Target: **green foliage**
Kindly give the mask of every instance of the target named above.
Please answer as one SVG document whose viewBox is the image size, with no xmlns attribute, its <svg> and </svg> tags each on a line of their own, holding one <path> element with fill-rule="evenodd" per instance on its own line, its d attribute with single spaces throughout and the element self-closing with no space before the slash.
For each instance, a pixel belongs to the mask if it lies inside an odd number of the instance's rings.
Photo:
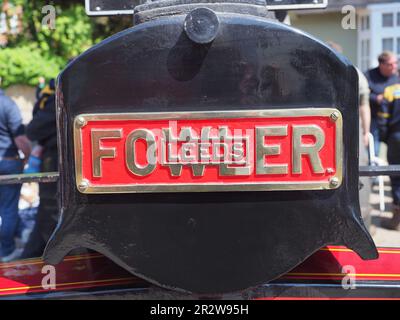
<svg viewBox="0 0 400 320">
<path fill-rule="evenodd" d="M 41 50 L 46 54 L 50 56 L 54 55 L 55 56 L 61 57 L 66 61 L 80 54 L 93 45 L 92 35 L 93 33 L 93 25 L 85 13 L 83 6 L 73 6 L 67 9 L 58 8 L 58 12 L 56 22 L 56 27 L 54 31 L 49 28 L 40 26 L 37 29 L 37 39 Z"/>
<path fill-rule="evenodd" d="M 43 76 L 48 79 L 56 77 L 60 69 L 60 62 L 53 58 L 46 58 L 41 54 L 40 50 L 27 46 L 23 46 L 15 48 L 5 48 L 0 51 L 0 76 L 2 79 L 2 86 L 7 87 L 13 84 L 26 84 L 34 86 L 37 85 L 39 76 Z"/>
<path fill-rule="evenodd" d="M 99 41 L 114 33 L 124 29 L 131 24 L 132 18 L 115 20 L 115 18 L 89 18 L 86 14 L 82 0 L 57 1 L 33 0 L 8 0 L 14 5 L 21 5 L 23 9 L 23 33 L 9 38 L 9 43 L 5 49 L 0 48 L 0 75 L 3 79 L 3 86 L 9 86 L 13 84 L 25 84 L 36 85 L 38 76 L 43 76 L 48 79 L 56 76 L 70 59 L 80 54 Z M 54 30 L 42 25 L 42 20 L 46 14 L 41 12 L 44 5 L 55 5 L 56 11 L 56 26 Z M 2 1 L 0 0 L 0 10 Z"/>
</svg>

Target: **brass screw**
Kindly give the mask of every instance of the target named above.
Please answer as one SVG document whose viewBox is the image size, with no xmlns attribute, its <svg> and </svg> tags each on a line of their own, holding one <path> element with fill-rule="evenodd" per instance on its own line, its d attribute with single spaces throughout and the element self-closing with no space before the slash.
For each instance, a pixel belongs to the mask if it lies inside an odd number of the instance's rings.
<svg viewBox="0 0 400 320">
<path fill-rule="evenodd" d="M 340 115 L 336 110 L 335 112 L 333 112 L 330 116 L 331 121 L 335 122 L 336 121 L 337 121 Z"/>
<path fill-rule="evenodd" d="M 77 122 L 76 122 L 78 127 L 80 128 L 84 127 L 87 123 L 87 121 L 83 118 L 85 117 L 80 116 L 77 118 Z"/>
<path fill-rule="evenodd" d="M 334 177 L 329 180 L 330 186 L 331 188 L 335 188 L 336 187 L 339 185 L 339 181 L 338 178 Z"/>
<path fill-rule="evenodd" d="M 89 186 L 89 182 L 85 179 L 86 180 L 82 180 L 80 184 L 78 186 L 78 190 L 83 193 L 84 192 L 86 191 Z"/>
</svg>

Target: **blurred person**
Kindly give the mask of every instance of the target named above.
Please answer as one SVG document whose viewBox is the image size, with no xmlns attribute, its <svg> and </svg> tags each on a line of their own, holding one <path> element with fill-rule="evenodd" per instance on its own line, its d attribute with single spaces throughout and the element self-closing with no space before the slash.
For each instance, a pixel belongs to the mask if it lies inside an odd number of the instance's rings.
<svg viewBox="0 0 400 320">
<path fill-rule="evenodd" d="M 370 90 L 371 124 L 371 132 L 374 138 L 375 155 L 379 157 L 379 147 L 380 143 L 379 136 L 378 112 L 381 108 L 383 97 L 383 93 L 386 87 L 395 84 L 399 82 L 398 71 L 397 57 L 393 52 L 385 51 L 379 55 L 378 59 L 379 65 L 378 67 L 368 70 L 365 75 L 368 81 Z"/>
<path fill-rule="evenodd" d="M 400 164 L 400 82 L 396 84 L 389 86 L 384 90 L 382 103 L 378 115 L 378 119 L 380 136 L 380 140 L 386 143 L 388 148 L 387 152 L 387 156 L 389 164 Z M 393 216 L 391 220 L 387 220 L 382 223 L 382 226 L 389 229 L 400 230 L 400 176 L 390 176 L 392 190 L 393 206 L 392 210 Z"/>
<path fill-rule="evenodd" d="M 369 159 L 367 148 L 369 145 L 369 138 L 371 118 L 371 113 L 369 99 L 370 91 L 368 81 L 362 72 L 355 66 L 358 76 L 358 87 L 359 101 L 358 105 L 359 109 L 359 116 L 360 120 L 359 125 L 359 165 L 368 165 Z M 359 193 L 361 211 L 364 222 L 369 230 L 371 227 L 371 206 L 369 200 L 371 189 L 371 183 L 369 177 L 360 177 L 360 183 L 362 186 Z M 327 44 L 337 52 L 342 53 L 342 47 L 333 41 L 328 41 Z"/>
<path fill-rule="evenodd" d="M 358 82 L 359 104 L 359 112 L 361 123 L 360 121 L 361 128 L 360 132 L 361 132 L 362 145 L 368 147 L 369 142 L 368 135 L 370 132 L 371 120 L 370 97 L 370 93 L 369 84 L 367 79 L 361 71 L 355 66 L 358 76 Z M 327 41 L 327 44 L 333 49 L 339 53 L 342 54 L 343 51 L 340 45 L 332 41 Z"/>
<path fill-rule="evenodd" d="M 369 144 L 369 137 L 371 121 L 371 117 L 370 100 L 369 102 L 370 96 L 370 91 L 368 81 L 362 72 L 357 68 L 356 69 L 358 74 L 359 80 L 359 112 L 361 123 L 361 128 L 362 144 L 367 148 Z"/>
<path fill-rule="evenodd" d="M 39 83 L 36 89 L 36 99 L 37 101 L 34 106 L 32 114 L 33 118 L 38 111 L 39 110 L 43 110 L 47 101 L 50 97 L 54 95 L 54 80 L 52 80 L 47 87 L 46 85 L 46 81 L 44 77 L 39 77 Z M 33 147 L 32 151 L 24 170 L 25 174 L 37 173 L 41 171 L 41 156 L 43 151 L 43 147 L 39 143 L 35 143 Z"/>
<path fill-rule="evenodd" d="M 16 104 L 0 90 L 0 175 L 18 174 L 22 173 L 24 162 L 20 157 L 19 152 L 20 150 L 27 160 L 31 151 L 31 144 L 26 135 L 20 111 Z M 21 229 L 21 220 L 18 213 L 18 205 L 20 194 L 21 184 L 14 184 L 12 185 L 0 185 L 0 215 L 1 219 L 0 238 L 0 253 L 2 262 L 8 262 L 19 257 L 20 251 L 16 246 L 14 238 L 20 236 L 18 233 Z"/>
<path fill-rule="evenodd" d="M 369 145 L 369 138 L 371 117 L 371 113 L 369 99 L 370 92 L 367 79 L 357 67 L 356 69 L 358 74 L 359 82 L 358 88 L 359 92 L 359 115 L 360 119 L 359 130 L 359 165 L 369 165 L 369 153 L 367 149 Z M 360 182 L 362 186 L 359 193 L 360 205 L 363 221 L 372 234 L 376 231 L 371 223 L 371 212 L 372 208 L 369 200 L 371 191 L 371 181 L 369 177 L 360 177 Z"/>
<path fill-rule="evenodd" d="M 43 89 L 44 89 L 46 85 L 46 81 L 45 78 L 41 76 L 41 77 L 38 78 L 38 84 L 36 88 L 36 100 L 39 100 L 40 98 L 41 93 Z"/>
<path fill-rule="evenodd" d="M 32 120 L 28 125 L 26 130 L 28 138 L 38 144 L 35 148 L 32 156 L 40 158 L 40 172 L 49 172 L 58 171 L 57 131 L 56 126 L 55 91 L 55 83 L 53 78 L 48 85 L 44 87 L 37 102 L 34 107 Z M 39 183 L 39 192 L 40 202 L 36 218 L 35 224 L 21 257 L 22 259 L 41 256 L 42 255 L 46 244 L 56 226 L 58 219 L 57 192 L 57 183 Z"/>
</svg>

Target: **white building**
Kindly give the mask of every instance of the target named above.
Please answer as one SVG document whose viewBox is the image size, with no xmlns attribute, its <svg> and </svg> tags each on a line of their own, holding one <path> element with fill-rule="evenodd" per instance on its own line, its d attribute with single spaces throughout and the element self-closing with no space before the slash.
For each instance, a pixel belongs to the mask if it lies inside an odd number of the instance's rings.
<svg viewBox="0 0 400 320">
<path fill-rule="evenodd" d="M 400 59 L 400 1 L 395 3 L 370 4 L 359 11 L 358 20 L 358 64 L 361 69 L 364 70 L 378 65 L 377 56 L 383 51 L 391 51 L 397 54 Z"/>
<path fill-rule="evenodd" d="M 356 65 L 363 71 L 378 65 L 377 57 L 383 51 L 389 50 L 395 52 L 400 57 L 400 0 L 328 0 L 328 8 L 318 10 L 290 11 L 292 25 L 309 33 L 324 41 L 332 41 L 339 44 L 343 49 L 343 53 Z M 342 23 L 349 13 L 348 7 L 353 8 L 352 14 L 355 14 L 355 24 L 353 28 L 344 28 Z"/>
</svg>

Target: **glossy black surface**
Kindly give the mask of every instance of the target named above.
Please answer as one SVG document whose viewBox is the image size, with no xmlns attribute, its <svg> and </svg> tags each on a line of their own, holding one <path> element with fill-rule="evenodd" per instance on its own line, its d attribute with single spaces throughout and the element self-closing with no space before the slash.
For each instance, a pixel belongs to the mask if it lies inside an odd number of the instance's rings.
<svg viewBox="0 0 400 320">
<path fill-rule="evenodd" d="M 83 246 L 102 253 L 129 271 L 162 286 L 200 293 L 217 293 L 237 291 L 272 280 L 293 268 L 318 249 L 328 244 L 346 245 L 367 260 L 378 256 L 375 247 L 361 220 L 358 199 L 358 134 L 357 73 L 349 62 L 318 41 L 288 26 L 263 18 L 232 13 L 217 13 L 219 24 L 218 34 L 213 42 L 203 45 L 192 43 L 183 30 L 185 15 L 169 16 L 141 24 L 112 37 L 86 52 L 69 65 L 59 78 L 58 91 L 58 112 L 62 216 L 59 226 L 46 248 L 45 258 L 48 263 L 56 263 L 73 248 Z M 75 186 L 74 149 L 72 135 L 72 122 L 75 116 L 82 113 L 101 113 L 267 109 L 299 108 L 337 107 L 344 116 L 344 144 L 343 184 L 338 190 L 316 191 L 189 193 L 90 195 L 80 194 Z"/>
</svg>

